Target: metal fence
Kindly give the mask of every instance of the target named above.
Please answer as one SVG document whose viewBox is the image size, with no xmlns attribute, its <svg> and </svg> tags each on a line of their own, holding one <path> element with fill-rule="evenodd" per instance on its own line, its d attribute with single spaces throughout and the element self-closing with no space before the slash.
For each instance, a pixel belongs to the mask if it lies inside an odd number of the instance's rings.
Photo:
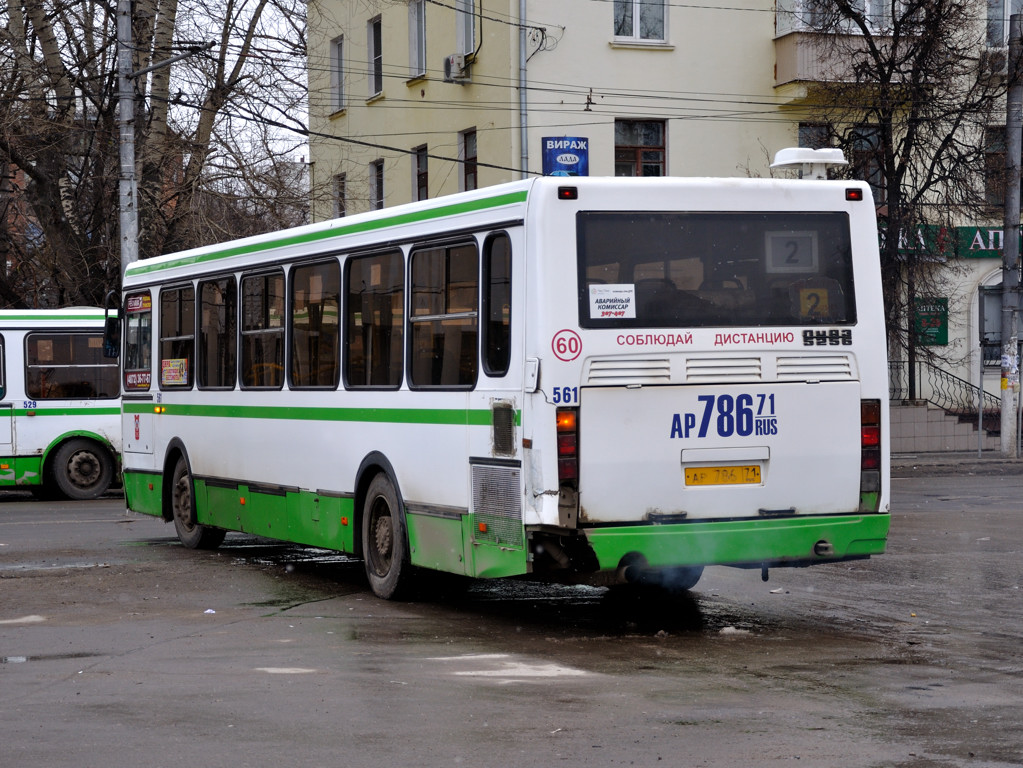
<svg viewBox="0 0 1023 768">
<path fill-rule="evenodd" d="M 889 381 L 890 397 L 893 402 L 913 399 L 924 400 L 949 413 L 964 418 L 968 417 L 977 418 L 979 409 L 982 405 L 985 428 L 998 429 L 1001 406 L 1000 399 L 969 382 L 953 375 L 925 361 L 916 361 L 915 366 L 915 398 L 910 397 L 908 378 L 909 369 L 907 362 L 895 361 L 889 363 Z"/>
</svg>

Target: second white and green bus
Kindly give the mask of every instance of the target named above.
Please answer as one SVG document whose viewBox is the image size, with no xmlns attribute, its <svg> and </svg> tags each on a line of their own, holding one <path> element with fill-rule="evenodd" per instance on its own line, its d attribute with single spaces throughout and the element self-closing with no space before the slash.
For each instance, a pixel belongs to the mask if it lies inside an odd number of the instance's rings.
<svg viewBox="0 0 1023 768">
<path fill-rule="evenodd" d="M 123 298 L 123 439 L 125 490 L 128 508 L 173 522 L 185 546 L 215 548 L 231 530 L 360 555 L 373 591 L 384 599 L 399 595 L 430 570 L 475 577 L 623 580 L 693 587 L 707 564 L 757 569 L 830 563 L 883 553 L 889 526 L 887 373 L 876 220 L 868 186 L 858 182 L 745 179 L 536 178 L 151 259 L 127 269 Z"/>
<path fill-rule="evenodd" d="M 121 428 L 118 360 L 103 357 L 104 310 L 90 307 L 48 310 L 0 310 L 0 489 L 20 489 L 77 500 L 97 498 L 120 480 L 119 456 Z"/>
</svg>

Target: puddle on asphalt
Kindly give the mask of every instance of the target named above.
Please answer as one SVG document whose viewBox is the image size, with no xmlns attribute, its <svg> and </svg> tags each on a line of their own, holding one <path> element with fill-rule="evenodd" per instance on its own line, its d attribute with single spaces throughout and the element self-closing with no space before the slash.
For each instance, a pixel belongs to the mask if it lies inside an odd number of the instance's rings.
<svg viewBox="0 0 1023 768">
<path fill-rule="evenodd" d="M 64 654 L 47 654 L 20 656 L 0 656 L 0 664 L 15 664 L 39 661 L 59 661 L 100 657 L 100 654 L 90 653 L 66 653 Z"/>
</svg>

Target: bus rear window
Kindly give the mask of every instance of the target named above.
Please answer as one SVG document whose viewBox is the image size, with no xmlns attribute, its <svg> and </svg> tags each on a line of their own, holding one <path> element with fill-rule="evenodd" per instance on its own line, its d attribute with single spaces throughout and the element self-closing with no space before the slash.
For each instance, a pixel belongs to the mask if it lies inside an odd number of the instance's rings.
<svg viewBox="0 0 1023 768">
<path fill-rule="evenodd" d="M 642 212 L 579 212 L 577 220 L 580 326 L 591 328 L 744 327 L 763 326 L 850 325 L 856 322 L 849 217 L 843 212 L 710 212 L 688 213 Z"/>
</svg>

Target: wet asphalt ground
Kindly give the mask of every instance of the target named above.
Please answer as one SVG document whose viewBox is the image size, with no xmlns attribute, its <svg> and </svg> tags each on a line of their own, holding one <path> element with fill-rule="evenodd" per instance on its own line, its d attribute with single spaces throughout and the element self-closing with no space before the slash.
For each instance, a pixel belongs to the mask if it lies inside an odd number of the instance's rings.
<svg viewBox="0 0 1023 768">
<path fill-rule="evenodd" d="M 216 554 L 180 548 L 169 525 L 125 512 L 120 498 L 78 504 L 41 502 L 14 493 L 0 499 L 0 766 L 374 766 L 808 766 L 1003 767 L 1023 765 L 1023 476 L 1020 462 L 901 456 L 895 458 L 893 523 L 888 553 L 868 561 L 773 571 L 765 584 L 758 572 L 711 567 L 691 594 L 672 598 L 596 587 L 540 585 L 516 581 L 477 582 L 465 590 L 414 603 L 381 602 L 369 594 L 359 563 L 343 556 L 233 534 Z"/>
</svg>

